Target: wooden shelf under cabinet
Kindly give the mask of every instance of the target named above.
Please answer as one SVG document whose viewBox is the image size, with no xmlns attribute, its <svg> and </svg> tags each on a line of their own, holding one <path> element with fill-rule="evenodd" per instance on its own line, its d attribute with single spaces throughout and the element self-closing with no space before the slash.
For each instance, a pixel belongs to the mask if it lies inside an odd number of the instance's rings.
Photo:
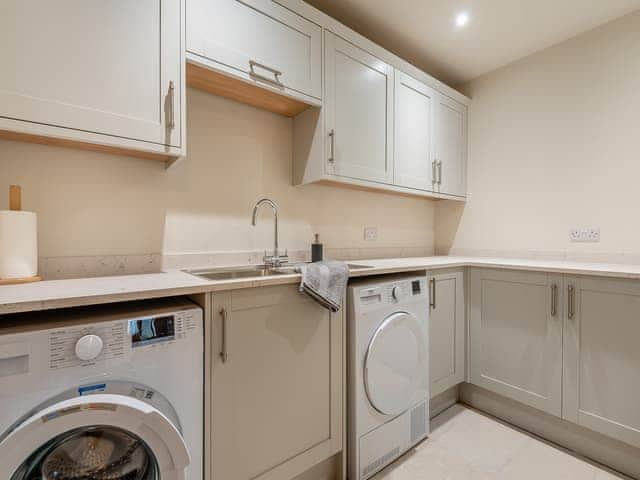
<svg viewBox="0 0 640 480">
<path fill-rule="evenodd" d="M 310 105 L 286 96 L 274 92 L 222 73 L 187 62 L 186 72 L 187 85 L 194 88 L 270 111 L 288 117 L 293 117 L 308 109 Z"/>
</svg>

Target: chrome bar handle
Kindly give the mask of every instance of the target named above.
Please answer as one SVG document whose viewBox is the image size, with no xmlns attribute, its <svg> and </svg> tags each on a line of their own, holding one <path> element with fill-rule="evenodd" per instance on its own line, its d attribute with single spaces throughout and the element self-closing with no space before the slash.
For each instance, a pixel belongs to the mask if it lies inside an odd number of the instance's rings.
<svg viewBox="0 0 640 480">
<path fill-rule="evenodd" d="M 438 161 L 437 163 L 438 175 L 438 182 L 437 182 L 440 186 L 442 183 L 442 161 Z"/>
<path fill-rule="evenodd" d="M 553 284 L 551 287 L 551 296 L 552 294 L 551 303 L 551 316 L 554 317 L 557 315 L 558 295 L 558 288 L 557 284 Z"/>
<path fill-rule="evenodd" d="M 223 308 L 218 312 L 222 318 L 222 342 L 221 349 L 219 353 L 222 363 L 226 363 L 228 361 L 227 340 L 227 312 L 225 308 Z"/>
<path fill-rule="evenodd" d="M 329 162 L 333 163 L 335 160 L 335 132 L 333 129 L 329 131 L 330 145 L 330 151 Z"/>
<path fill-rule="evenodd" d="M 282 74 L 282 72 L 275 69 L 266 65 L 260 63 L 250 59 L 249 63 L 250 67 L 250 75 L 261 80 L 280 88 L 284 87 L 284 85 L 279 78 Z M 255 71 L 255 66 L 273 73 L 274 77 L 273 79 L 260 74 Z"/>
<path fill-rule="evenodd" d="M 174 82 L 170 80 L 168 93 L 169 99 L 169 114 L 168 129 L 175 129 L 175 108 L 174 104 L 175 100 L 175 91 Z"/>
<path fill-rule="evenodd" d="M 575 315 L 575 289 L 573 285 L 569 285 L 568 288 L 568 317 L 569 319 L 573 319 Z"/>
<path fill-rule="evenodd" d="M 436 310 L 436 281 L 434 277 L 429 280 L 430 286 L 429 305 L 432 309 Z"/>
<path fill-rule="evenodd" d="M 434 160 L 432 162 L 432 184 L 437 184 L 437 177 L 436 168 L 437 162 L 438 161 Z"/>
</svg>

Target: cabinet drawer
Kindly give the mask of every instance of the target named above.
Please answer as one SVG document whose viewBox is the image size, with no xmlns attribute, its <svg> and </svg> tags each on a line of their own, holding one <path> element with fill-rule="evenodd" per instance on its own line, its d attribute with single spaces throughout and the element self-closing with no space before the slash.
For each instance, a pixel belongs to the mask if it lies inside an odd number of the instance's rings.
<svg viewBox="0 0 640 480">
<path fill-rule="evenodd" d="M 242 78 L 258 85 L 278 90 L 289 95 L 321 98 L 321 27 L 268 0 L 187 0 L 187 48 L 191 60 Z"/>
</svg>

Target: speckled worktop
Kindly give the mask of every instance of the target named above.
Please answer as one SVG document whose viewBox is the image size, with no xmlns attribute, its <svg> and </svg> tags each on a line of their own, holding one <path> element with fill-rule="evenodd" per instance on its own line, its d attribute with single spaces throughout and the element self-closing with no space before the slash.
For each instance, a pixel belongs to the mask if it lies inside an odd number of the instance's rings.
<svg viewBox="0 0 640 480">
<path fill-rule="evenodd" d="M 63 280 L 54 280 L 22 285 L 0 286 L 0 314 L 23 312 L 133 300 L 273 285 L 297 283 L 300 279 L 298 274 L 214 281 L 203 279 L 181 271 L 172 272 Z M 640 265 L 572 262 L 568 261 L 477 257 L 457 257 L 436 256 L 426 257 L 367 260 L 358 260 L 351 263 L 371 266 L 371 268 L 352 272 L 351 276 L 356 277 L 421 270 L 430 270 L 460 267 L 482 267 L 610 277 L 640 279 Z"/>
</svg>

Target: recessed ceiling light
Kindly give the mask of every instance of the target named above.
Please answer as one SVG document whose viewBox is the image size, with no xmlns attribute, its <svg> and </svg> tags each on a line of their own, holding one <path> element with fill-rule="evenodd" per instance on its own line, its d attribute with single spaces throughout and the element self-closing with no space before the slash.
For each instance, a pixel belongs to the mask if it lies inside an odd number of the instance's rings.
<svg viewBox="0 0 640 480">
<path fill-rule="evenodd" d="M 457 28 L 461 28 L 465 27 L 468 23 L 470 19 L 469 13 L 465 11 L 458 13 L 455 18 L 455 24 Z"/>
</svg>

